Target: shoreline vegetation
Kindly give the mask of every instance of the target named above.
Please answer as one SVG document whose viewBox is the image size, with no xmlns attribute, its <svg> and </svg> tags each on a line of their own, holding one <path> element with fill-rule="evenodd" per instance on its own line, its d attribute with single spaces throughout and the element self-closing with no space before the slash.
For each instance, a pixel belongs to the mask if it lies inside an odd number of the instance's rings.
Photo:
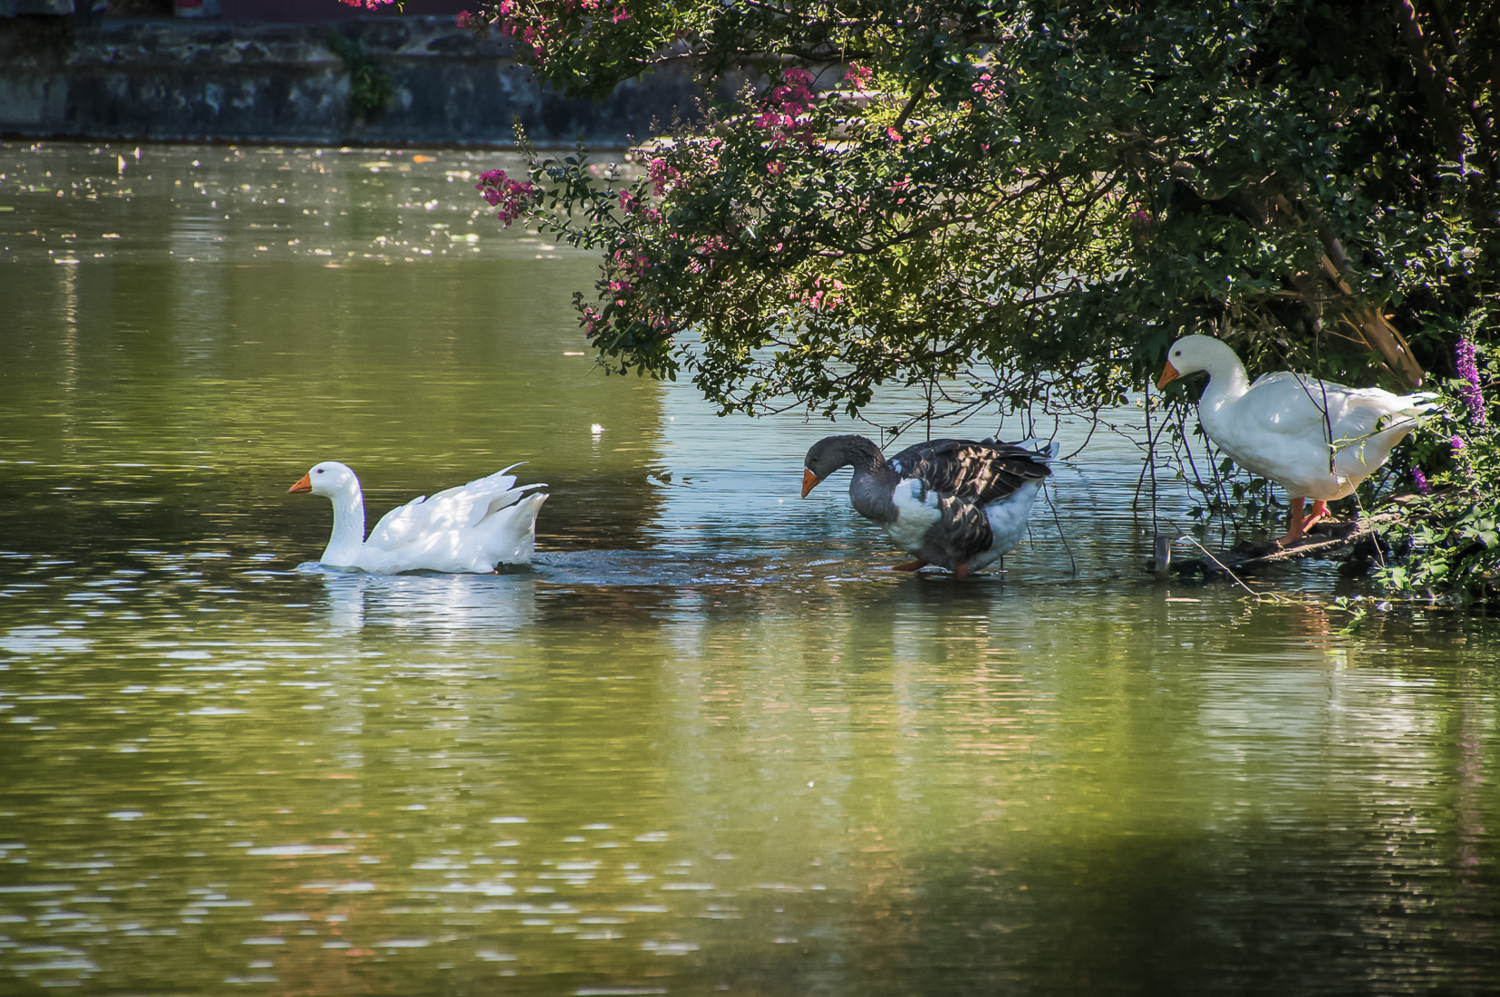
<svg viewBox="0 0 1500 997">
<path fill-rule="evenodd" d="M 1500 572 L 1500 487 L 1490 390 L 1495 377 L 1500 139 L 1494 123 L 1496 50 L 1485 3 L 1416 0 L 1373 10 L 1353 0 L 1310 6 L 1260 1 L 1207 10 L 1181 2 L 1139 7 L 1109 3 L 910 6 L 878 0 L 832 9 L 810 0 L 755 7 L 593 0 L 495 0 L 465 19 L 479 35 L 508 37 L 539 77 L 571 96 L 604 96 L 623 80 L 665 65 L 685 68 L 709 95 L 694 115 L 658 122 L 642 176 L 601 169 L 583 145 L 571 156 L 541 153 L 516 134 L 532 165 L 524 179 L 493 170 L 481 187 L 503 223 L 522 222 L 603 257 L 595 295 L 575 299 L 581 327 L 608 370 L 690 381 L 725 414 L 804 410 L 815 416 L 857 418 L 881 386 L 926 387 L 927 405 L 889 435 L 931 419 L 979 412 L 1095 415 L 1146 386 L 1175 338 L 1201 332 L 1226 340 L 1255 375 L 1285 369 L 1345 385 L 1436 391 L 1446 408 L 1338 511 L 1385 513 L 1392 497 L 1413 496 L 1384 534 L 1403 559 L 1377 569 L 1378 584 L 1410 598 L 1493 601 Z M 1236 530 L 1259 523 L 1273 511 L 1268 485 L 1247 477 L 1200 439 L 1188 411 L 1200 388 L 1176 383 L 1163 396 L 1182 476 L 1204 495 L 1199 514 Z"/>
</svg>

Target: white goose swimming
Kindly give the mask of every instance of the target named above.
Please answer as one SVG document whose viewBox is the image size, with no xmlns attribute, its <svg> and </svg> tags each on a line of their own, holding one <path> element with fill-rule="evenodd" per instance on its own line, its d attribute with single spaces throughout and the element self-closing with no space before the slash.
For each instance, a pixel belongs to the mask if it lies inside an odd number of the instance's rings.
<svg viewBox="0 0 1500 997">
<path fill-rule="evenodd" d="M 385 514 L 366 538 L 364 534 L 365 514 L 361 485 L 353 470 L 336 460 L 319 463 L 287 490 L 294 493 L 312 493 L 330 498 L 334 508 L 334 524 L 331 538 L 320 560 L 322 564 L 384 575 L 416 570 L 456 573 L 489 573 L 499 564 L 525 564 L 531 559 L 535 541 L 535 520 L 548 494 L 534 491 L 540 483 L 516 487 L 511 467 L 469 483 L 415 499 Z"/>
<path fill-rule="evenodd" d="M 913 445 L 887 460 L 873 441 L 859 435 L 830 436 L 813 445 L 806 457 L 802 494 L 804 498 L 821 481 L 844 466 L 854 465 L 850 494 L 855 510 L 881 527 L 916 560 L 897 566 L 896 570 L 914 571 L 933 563 L 950 570 L 961 577 L 989 566 L 1020 541 L 1042 481 L 1052 473 L 1046 463 L 1059 452 L 1055 442 L 1041 452 L 1005 442 L 940 439 Z"/>
<path fill-rule="evenodd" d="M 1209 383 L 1198 403 L 1199 420 L 1210 439 L 1239 465 L 1284 487 L 1291 500 L 1289 531 L 1279 542 L 1285 544 L 1301 539 L 1308 529 L 1328 515 L 1326 502 L 1348 496 L 1388 458 L 1393 447 L 1419 424 L 1422 414 L 1437 407 L 1428 392 L 1399 396 L 1379 388 L 1354 388 L 1287 371 L 1267 373 L 1251 384 L 1240 360 L 1229 346 L 1209 336 L 1189 335 L 1171 345 L 1158 389 L 1178 378 L 1201 371 L 1209 375 Z M 1302 514 L 1306 497 L 1315 500 L 1311 514 Z"/>
</svg>

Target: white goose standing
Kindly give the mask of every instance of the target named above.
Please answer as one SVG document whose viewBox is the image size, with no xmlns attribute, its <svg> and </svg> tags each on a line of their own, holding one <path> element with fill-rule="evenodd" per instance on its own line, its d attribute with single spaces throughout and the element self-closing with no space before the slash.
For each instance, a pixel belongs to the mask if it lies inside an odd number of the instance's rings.
<svg viewBox="0 0 1500 997">
<path fill-rule="evenodd" d="M 1419 425 L 1422 414 L 1436 407 L 1429 392 L 1399 396 L 1379 388 L 1354 388 L 1287 371 L 1267 373 L 1251 384 L 1242 363 L 1230 347 L 1211 336 L 1189 335 L 1172 344 L 1157 388 L 1195 372 L 1207 372 L 1210 381 L 1198 404 L 1199 420 L 1210 439 L 1239 465 L 1284 487 L 1291 499 L 1289 531 L 1279 542 L 1285 544 L 1299 540 L 1311 526 L 1328 516 L 1327 502 L 1351 495 L 1361 482 L 1386 462 L 1394 446 Z M 1304 499 L 1314 499 L 1313 512 L 1303 516 Z"/>
<path fill-rule="evenodd" d="M 334 508 L 334 524 L 331 538 L 320 560 L 324 565 L 357 569 L 381 575 L 416 570 L 456 573 L 489 573 L 499 564 L 525 564 L 534 552 L 536 517 L 548 494 L 534 491 L 540 484 L 515 487 L 516 478 L 508 473 L 516 464 L 494 474 L 432 495 L 419 497 L 387 513 L 365 538 L 365 509 L 359 480 L 352 469 L 336 460 L 319 463 L 287 490 L 294 493 L 312 493 L 330 498 Z"/>
</svg>

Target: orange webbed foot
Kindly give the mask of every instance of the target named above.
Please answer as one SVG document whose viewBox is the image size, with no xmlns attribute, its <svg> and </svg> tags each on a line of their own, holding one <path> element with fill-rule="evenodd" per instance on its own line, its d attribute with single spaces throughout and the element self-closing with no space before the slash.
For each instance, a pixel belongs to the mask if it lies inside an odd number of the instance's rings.
<svg viewBox="0 0 1500 997">
<path fill-rule="evenodd" d="M 1306 526 L 1303 515 L 1304 498 L 1298 497 L 1291 499 L 1289 517 L 1289 528 L 1287 533 L 1275 542 L 1280 546 L 1285 547 L 1304 539 Z"/>
<path fill-rule="evenodd" d="M 910 572 L 919 570 L 929 564 L 924 560 L 918 559 L 913 561 L 893 566 L 893 570 Z"/>
<path fill-rule="evenodd" d="M 1304 534 L 1318 523 L 1330 518 L 1331 514 L 1327 507 L 1326 500 L 1316 500 L 1313 505 L 1311 513 L 1303 520 L 1302 529 Z"/>
</svg>

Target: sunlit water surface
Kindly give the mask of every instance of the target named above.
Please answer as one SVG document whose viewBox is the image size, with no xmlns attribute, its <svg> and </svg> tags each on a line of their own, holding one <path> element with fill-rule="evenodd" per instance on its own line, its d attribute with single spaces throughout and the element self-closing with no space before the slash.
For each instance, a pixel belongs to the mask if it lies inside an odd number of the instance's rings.
<svg viewBox="0 0 1500 997">
<path fill-rule="evenodd" d="M 685 386 L 603 376 L 592 366 L 567 301 L 595 278 L 592 261 L 476 212 L 474 174 L 515 161 L 489 152 L 1 144 L 0 174 L 0 992 L 492 994 L 1495 993 L 1500 983 L 1495 623 L 1465 614 L 1376 612 L 1355 627 L 1327 598 L 1361 590 L 1322 563 L 1284 570 L 1259 586 L 1295 599 L 1255 602 L 1235 587 L 1158 586 L 1145 573 L 1151 515 L 1131 511 L 1140 464 L 1133 446 L 1103 431 L 1068 464 L 1004 571 L 965 581 L 889 572 L 900 556 L 850 510 L 841 477 L 799 501 L 802 455 L 826 422 L 720 420 Z M 522 480 L 549 483 L 535 564 L 495 575 L 370 577 L 310 568 L 328 535 L 329 505 L 285 490 L 314 462 L 331 457 L 360 471 L 372 512 L 522 460 Z M 892 394 L 872 411 L 892 423 L 911 401 Z M 1084 442 L 1086 426 L 1062 423 L 1064 453 Z M 1181 518 L 1187 500 L 1172 491 L 1159 512 Z M 935 431 L 988 435 L 994 423 Z"/>
</svg>

